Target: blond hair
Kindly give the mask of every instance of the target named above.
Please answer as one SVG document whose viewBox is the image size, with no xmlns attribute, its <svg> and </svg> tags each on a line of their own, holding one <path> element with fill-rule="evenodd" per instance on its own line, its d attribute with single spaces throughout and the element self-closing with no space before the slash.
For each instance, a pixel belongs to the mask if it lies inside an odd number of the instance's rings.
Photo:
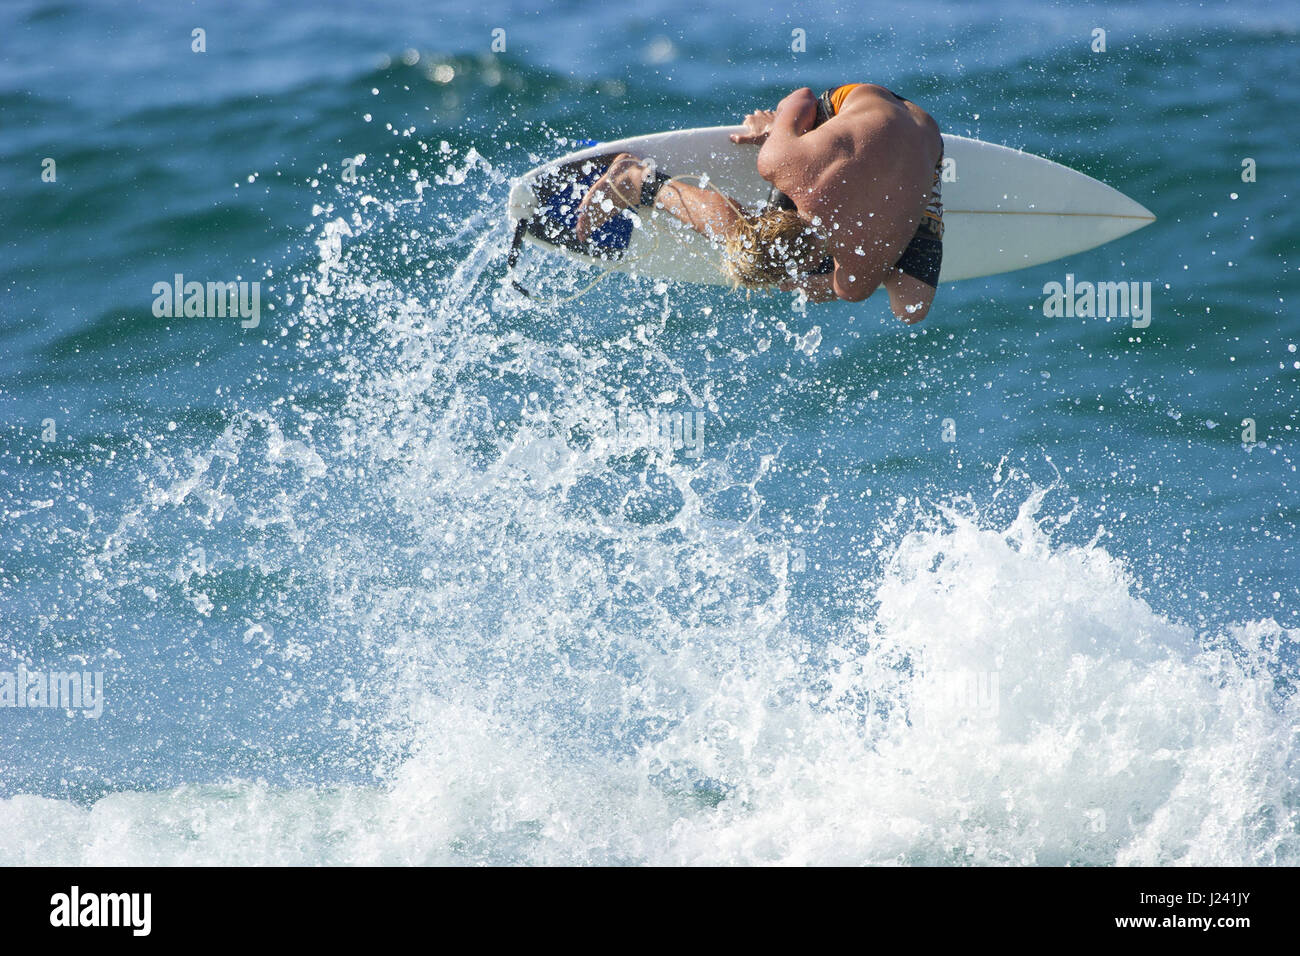
<svg viewBox="0 0 1300 956">
<path fill-rule="evenodd" d="M 770 208 L 756 215 L 743 215 L 733 224 L 724 241 L 724 271 L 735 287 L 758 289 L 772 288 L 782 281 L 793 280 L 818 268 L 828 254 L 825 241 L 793 210 Z"/>
</svg>

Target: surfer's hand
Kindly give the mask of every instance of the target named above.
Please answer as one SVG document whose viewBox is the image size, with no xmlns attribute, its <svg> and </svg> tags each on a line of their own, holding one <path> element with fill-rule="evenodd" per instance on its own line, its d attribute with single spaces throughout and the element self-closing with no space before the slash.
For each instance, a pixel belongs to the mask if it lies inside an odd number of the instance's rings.
<svg viewBox="0 0 1300 956">
<path fill-rule="evenodd" d="M 637 205 L 640 200 L 642 185 L 647 172 L 641 160 L 629 153 L 622 153 L 614 159 L 604 174 L 590 188 L 578 208 L 578 217 L 575 229 L 576 236 L 581 241 L 586 241 L 590 234 L 602 226 L 623 210 Z"/>
<path fill-rule="evenodd" d="M 746 132 L 738 134 L 732 134 L 730 138 L 733 143 L 744 144 L 762 145 L 766 142 L 772 124 L 775 118 L 775 113 L 771 111 L 761 110 L 745 116 L 744 124 Z"/>
</svg>

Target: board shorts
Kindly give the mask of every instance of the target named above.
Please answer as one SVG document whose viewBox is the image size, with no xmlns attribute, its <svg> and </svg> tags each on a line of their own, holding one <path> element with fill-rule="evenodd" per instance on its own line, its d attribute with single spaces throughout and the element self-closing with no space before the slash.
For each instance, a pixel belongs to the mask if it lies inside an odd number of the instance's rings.
<svg viewBox="0 0 1300 956">
<path fill-rule="evenodd" d="M 914 235 L 894 266 L 898 272 L 912 277 L 932 287 L 937 287 L 942 258 L 943 220 L 943 209 L 941 193 L 941 177 L 943 161 L 943 146 L 935 166 L 931 194 Z M 861 84 L 853 83 L 826 90 L 818 98 L 815 128 L 837 114 L 848 95 Z M 793 201 L 774 188 L 769 196 L 769 202 L 779 208 L 795 209 Z M 829 274 L 835 270 L 834 257 L 828 257 L 812 274 Z M 904 104 L 909 101 L 890 90 L 885 90 Z"/>
</svg>

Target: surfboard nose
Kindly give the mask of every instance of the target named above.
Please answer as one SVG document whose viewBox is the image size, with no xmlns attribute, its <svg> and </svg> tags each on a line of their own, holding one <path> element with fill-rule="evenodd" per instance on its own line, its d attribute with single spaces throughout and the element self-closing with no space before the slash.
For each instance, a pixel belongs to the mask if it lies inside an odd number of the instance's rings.
<svg viewBox="0 0 1300 956">
<path fill-rule="evenodd" d="M 1125 194 L 1115 191 L 1116 203 L 1115 215 L 1127 221 L 1128 228 L 1124 234 L 1130 233 L 1149 225 L 1157 219 L 1156 215 L 1140 203 Z"/>
<path fill-rule="evenodd" d="M 1136 200 L 1114 188 L 1077 172 L 1071 171 L 1077 178 L 1078 195 L 1087 197 L 1080 204 L 1095 234 L 1092 245 L 1096 245 L 1126 236 L 1149 225 L 1156 220 L 1156 215 Z"/>
<path fill-rule="evenodd" d="M 1152 223 L 1157 219 L 1156 215 L 1140 203 L 1130 200 L 1136 208 L 1135 215 L 1142 217 L 1147 221 L 1142 222 L 1137 228 L 1141 228 Z"/>
</svg>

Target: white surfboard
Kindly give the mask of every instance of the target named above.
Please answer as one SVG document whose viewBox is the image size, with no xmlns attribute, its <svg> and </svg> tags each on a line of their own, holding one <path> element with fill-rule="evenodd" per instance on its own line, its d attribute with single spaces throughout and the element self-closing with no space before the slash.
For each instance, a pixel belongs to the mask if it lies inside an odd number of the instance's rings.
<svg viewBox="0 0 1300 956">
<path fill-rule="evenodd" d="M 728 137 L 744 128 L 730 125 L 665 132 L 592 145 L 531 170 L 512 184 L 507 213 L 517 225 L 516 238 L 586 263 L 648 276 L 725 286 L 719 247 L 662 211 L 636 209 L 638 223 L 621 216 L 601 229 L 590 243 L 579 243 L 572 231 L 577 204 L 613 154 L 626 152 L 655 160 L 658 168 L 669 175 L 707 176 L 709 182 L 747 208 L 758 208 L 767 198 L 770 185 L 756 173 L 756 146 L 733 144 Z M 1043 157 L 969 138 L 945 134 L 945 159 L 952 159 L 956 181 L 942 183 L 945 229 L 941 281 L 954 281 L 1006 272 L 1048 262 L 1112 241 L 1152 222 L 1156 217 L 1140 204 L 1102 182 Z"/>
</svg>

